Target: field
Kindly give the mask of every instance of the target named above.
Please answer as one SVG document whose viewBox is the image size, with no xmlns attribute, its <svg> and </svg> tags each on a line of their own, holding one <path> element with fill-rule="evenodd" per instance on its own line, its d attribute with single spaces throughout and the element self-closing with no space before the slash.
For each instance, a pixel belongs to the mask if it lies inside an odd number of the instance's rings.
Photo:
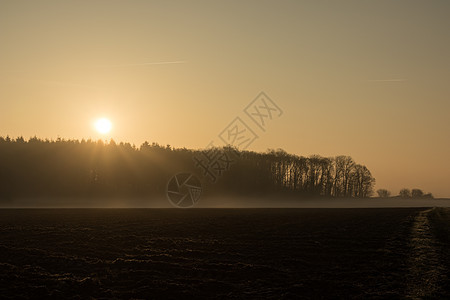
<svg viewBox="0 0 450 300">
<path fill-rule="evenodd" d="M 196 209 L 188 210 L 164 209 L 0 209 L 0 298 L 63 298 L 132 299 L 235 298 L 394 298 L 450 297 L 450 287 L 447 280 L 450 268 L 450 258 L 446 251 L 450 243 L 450 210 L 442 208 L 374 208 L 370 209 Z"/>
</svg>

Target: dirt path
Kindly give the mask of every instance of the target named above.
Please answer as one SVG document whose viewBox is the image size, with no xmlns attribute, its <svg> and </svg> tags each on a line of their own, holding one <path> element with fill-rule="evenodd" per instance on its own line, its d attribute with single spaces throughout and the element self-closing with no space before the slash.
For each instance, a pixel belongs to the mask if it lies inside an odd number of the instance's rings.
<svg viewBox="0 0 450 300">
<path fill-rule="evenodd" d="M 436 239 L 430 224 L 429 216 L 435 208 L 422 211 L 415 218 L 411 229 L 410 242 L 409 240 L 410 254 L 407 263 L 407 268 L 408 272 L 406 284 L 406 297 L 414 299 L 420 299 L 430 297 L 435 297 L 438 295 L 442 295 L 443 291 L 440 285 L 441 280 L 445 270 L 440 258 L 440 247 L 439 243 Z"/>
</svg>

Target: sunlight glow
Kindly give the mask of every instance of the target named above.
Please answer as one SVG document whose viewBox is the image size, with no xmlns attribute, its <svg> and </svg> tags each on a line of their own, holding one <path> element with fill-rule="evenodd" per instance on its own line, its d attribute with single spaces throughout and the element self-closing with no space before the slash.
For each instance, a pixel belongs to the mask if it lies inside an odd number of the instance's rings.
<svg viewBox="0 0 450 300">
<path fill-rule="evenodd" d="M 110 132 L 112 128 L 112 124 L 109 120 L 105 118 L 101 118 L 95 122 L 95 127 L 98 132 L 102 134 L 106 134 Z"/>
</svg>

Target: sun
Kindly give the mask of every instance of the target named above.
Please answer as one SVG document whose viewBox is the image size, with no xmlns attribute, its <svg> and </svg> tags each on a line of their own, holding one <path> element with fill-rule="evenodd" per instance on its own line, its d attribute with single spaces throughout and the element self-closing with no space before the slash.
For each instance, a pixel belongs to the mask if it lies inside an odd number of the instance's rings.
<svg viewBox="0 0 450 300">
<path fill-rule="evenodd" d="M 106 134 L 110 132 L 112 128 L 112 124 L 109 120 L 105 118 L 100 118 L 102 119 L 98 119 L 95 123 L 95 127 L 98 132 L 102 134 Z"/>
</svg>

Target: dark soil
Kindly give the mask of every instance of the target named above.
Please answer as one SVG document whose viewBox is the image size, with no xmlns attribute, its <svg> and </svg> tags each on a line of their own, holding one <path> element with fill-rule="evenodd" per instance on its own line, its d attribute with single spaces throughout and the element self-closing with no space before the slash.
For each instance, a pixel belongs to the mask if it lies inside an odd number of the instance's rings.
<svg viewBox="0 0 450 300">
<path fill-rule="evenodd" d="M 448 294 L 444 276 L 449 268 L 450 260 L 444 249 L 450 244 L 432 229 L 439 242 L 435 244 L 441 260 L 440 279 L 433 284 L 440 285 L 428 296 L 426 288 L 416 289 L 411 287 L 421 280 L 412 270 L 415 246 L 411 242 L 416 217 L 426 208 L 384 209 L 142 209 L 0 209 L 0 298 L 95 298 L 99 299 L 122 298 L 128 299 L 245 298 L 315 298 L 367 298 L 444 297 Z M 430 224 L 449 227 L 450 213 L 442 209 L 434 219 L 435 210 L 430 213 Z M 421 295 L 411 295 L 411 290 L 420 291 Z"/>
</svg>

